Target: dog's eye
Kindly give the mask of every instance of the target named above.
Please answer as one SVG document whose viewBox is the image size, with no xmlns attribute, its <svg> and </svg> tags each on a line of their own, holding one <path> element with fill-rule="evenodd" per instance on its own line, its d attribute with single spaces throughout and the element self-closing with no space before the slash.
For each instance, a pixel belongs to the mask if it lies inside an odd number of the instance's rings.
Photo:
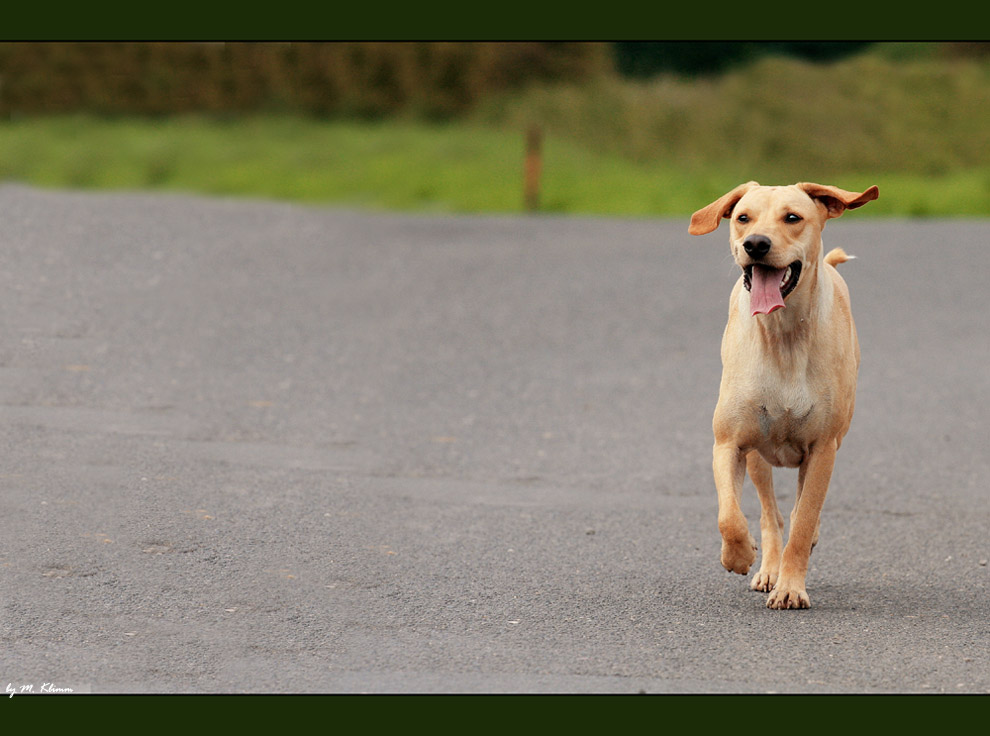
<svg viewBox="0 0 990 736">
<path fill-rule="evenodd" d="M 788 213 L 784 218 L 785 222 L 790 223 L 795 223 L 801 221 L 801 217 L 793 213 Z"/>
<path fill-rule="evenodd" d="M 745 223 L 749 221 L 749 216 L 745 214 L 741 214 L 736 218 L 738 222 L 743 223 Z"/>
</svg>

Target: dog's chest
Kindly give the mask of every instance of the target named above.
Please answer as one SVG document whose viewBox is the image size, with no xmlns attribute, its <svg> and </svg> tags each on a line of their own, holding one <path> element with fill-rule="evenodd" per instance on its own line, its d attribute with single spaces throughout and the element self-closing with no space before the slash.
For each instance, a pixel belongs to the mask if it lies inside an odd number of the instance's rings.
<svg viewBox="0 0 990 736">
<path fill-rule="evenodd" d="M 751 425 L 755 430 L 752 440 L 755 447 L 767 461 L 774 465 L 792 467 L 799 465 L 807 452 L 810 444 L 820 432 L 819 421 L 821 414 L 820 400 L 809 391 L 807 386 L 797 382 L 784 385 L 777 384 L 771 391 L 766 385 L 757 389 L 751 399 L 749 406 L 752 413 Z"/>
<path fill-rule="evenodd" d="M 728 392 L 734 409 L 730 412 L 737 422 L 736 433 L 741 445 L 757 449 L 771 465 L 793 467 L 801 463 L 810 445 L 820 433 L 823 412 L 827 413 L 828 398 L 818 395 L 804 365 L 795 370 L 779 371 L 771 362 L 753 362 Z"/>
</svg>

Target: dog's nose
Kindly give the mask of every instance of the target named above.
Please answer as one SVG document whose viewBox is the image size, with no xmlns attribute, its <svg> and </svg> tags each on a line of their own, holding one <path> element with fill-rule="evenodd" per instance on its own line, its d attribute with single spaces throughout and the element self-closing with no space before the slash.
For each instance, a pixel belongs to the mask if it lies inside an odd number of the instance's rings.
<svg viewBox="0 0 990 736">
<path fill-rule="evenodd" d="M 751 235 L 744 241 L 743 246 L 747 254 L 754 259 L 761 259 L 768 253 L 771 247 L 771 241 L 768 237 L 761 235 Z"/>
</svg>

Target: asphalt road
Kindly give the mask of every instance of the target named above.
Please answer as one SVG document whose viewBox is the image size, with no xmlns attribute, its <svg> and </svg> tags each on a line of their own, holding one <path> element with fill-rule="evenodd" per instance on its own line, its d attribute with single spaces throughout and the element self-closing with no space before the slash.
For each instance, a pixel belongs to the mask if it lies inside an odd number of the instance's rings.
<svg viewBox="0 0 990 736">
<path fill-rule="evenodd" d="M 879 221 L 848 214 L 827 227 L 826 247 L 841 245 L 859 258 L 841 267 L 851 291 L 863 352 L 856 416 L 839 456 L 808 578 L 812 610 L 778 612 L 720 565 L 710 428 L 720 375 L 719 342 L 734 278 L 725 231 L 692 239 L 683 220 L 375 215 L 268 203 L 169 196 L 57 193 L 7 185 L 0 189 L 0 582 L 0 686 L 100 693 L 767 693 L 990 693 L 988 440 L 990 221 Z M 793 501 L 795 471 L 776 471 L 785 516 Z M 744 509 L 758 530 L 758 502 L 748 482 Z"/>
</svg>

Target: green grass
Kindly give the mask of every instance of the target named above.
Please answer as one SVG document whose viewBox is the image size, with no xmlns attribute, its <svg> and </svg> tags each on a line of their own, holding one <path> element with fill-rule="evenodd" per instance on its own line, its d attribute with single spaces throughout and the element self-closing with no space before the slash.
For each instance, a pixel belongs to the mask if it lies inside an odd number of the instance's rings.
<svg viewBox="0 0 990 736">
<path fill-rule="evenodd" d="M 162 120 L 102 120 L 85 117 L 65 117 L 0 123 L 0 178 L 48 187 L 130 190 L 151 189 L 259 197 L 390 210 L 505 213 L 522 211 L 524 140 L 522 133 L 468 124 L 433 125 L 405 122 L 373 123 L 324 122 L 288 117 L 254 117 L 238 121 L 217 121 L 204 118 L 178 118 Z M 545 211 L 642 214 L 667 210 L 680 193 L 663 185 L 669 175 L 610 154 L 592 152 L 567 140 L 551 139 L 545 143 L 541 197 Z"/>
<path fill-rule="evenodd" d="M 535 122 L 544 130 L 540 210 L 552 213 L 635 216 L 685 216 L 739 182 L 786 183 L 809 180 L 855 189 L 879 184 L 882 198 L 863 210 L 863 215 L 931 216 L 990 215 L 990 62 L 890 58 L 874 53 L 824 66 L 771 58 L 722 77 L 692 81 L 673 76 L 636 84 L 607 78 L 589 86 L 536 88 L 490 102 L 468 120 L 445 124 L 400 120 L 372 123 L 324 121 L 275 114 L 233 118 L 104 119 L 78 116 L 0 121 L 0 179 L 56 188 L 177 191 L 266 198 L 380 210 L 457 213 L 522 213 L 525 130 Z"/>
<path fill-rule="evenodd" d="M 509 211 L 520 205 L 521 155 L 520 142 L 511 134 L 460 126 L 439 127 L 401 123 L 367 124 L 339 122 L 329 123 L 290 117 L 259 117 L 222 121 L 193 117 L 158 120 L 106 120 L 77 116 L 0 123 L 0 178 L 43 186 L 95 189 L 152 189 L 263 197 L 315 203 L 331 203 L 382 209 L 458 211 Z"/>
<path fill-rule="evenodd" d="M 285 117 L 263 117 L 221 122 L 200 118 L 113 121 L 73 117 L 0 123 L 0 179 L 56 188 L 181 191 L 228 196 L 244 196 L 381 210 L 459 213 L 514 213 L 523 211 L 524 133 L 465 124 L 433 125 L 410 123 L 329 123 Z M 634 216 L 683 216 L 724 190 L 752 176 L 768 183 L 789 183 L 763 177 L 761 171 L 721 171 L 634 160 L 615 152 L 596 151 L 576 140 L 549 135 L 544 143 L 540 199 L 542 211 L 553 213 Z M 879 184 L 882 198 L 862 212 L 911 216 L 990 215 L 990 166 L 932 175 L 894 172 L 872 175 L 851 171 L 828 181 L 850 189 Z"/>
</svg>

